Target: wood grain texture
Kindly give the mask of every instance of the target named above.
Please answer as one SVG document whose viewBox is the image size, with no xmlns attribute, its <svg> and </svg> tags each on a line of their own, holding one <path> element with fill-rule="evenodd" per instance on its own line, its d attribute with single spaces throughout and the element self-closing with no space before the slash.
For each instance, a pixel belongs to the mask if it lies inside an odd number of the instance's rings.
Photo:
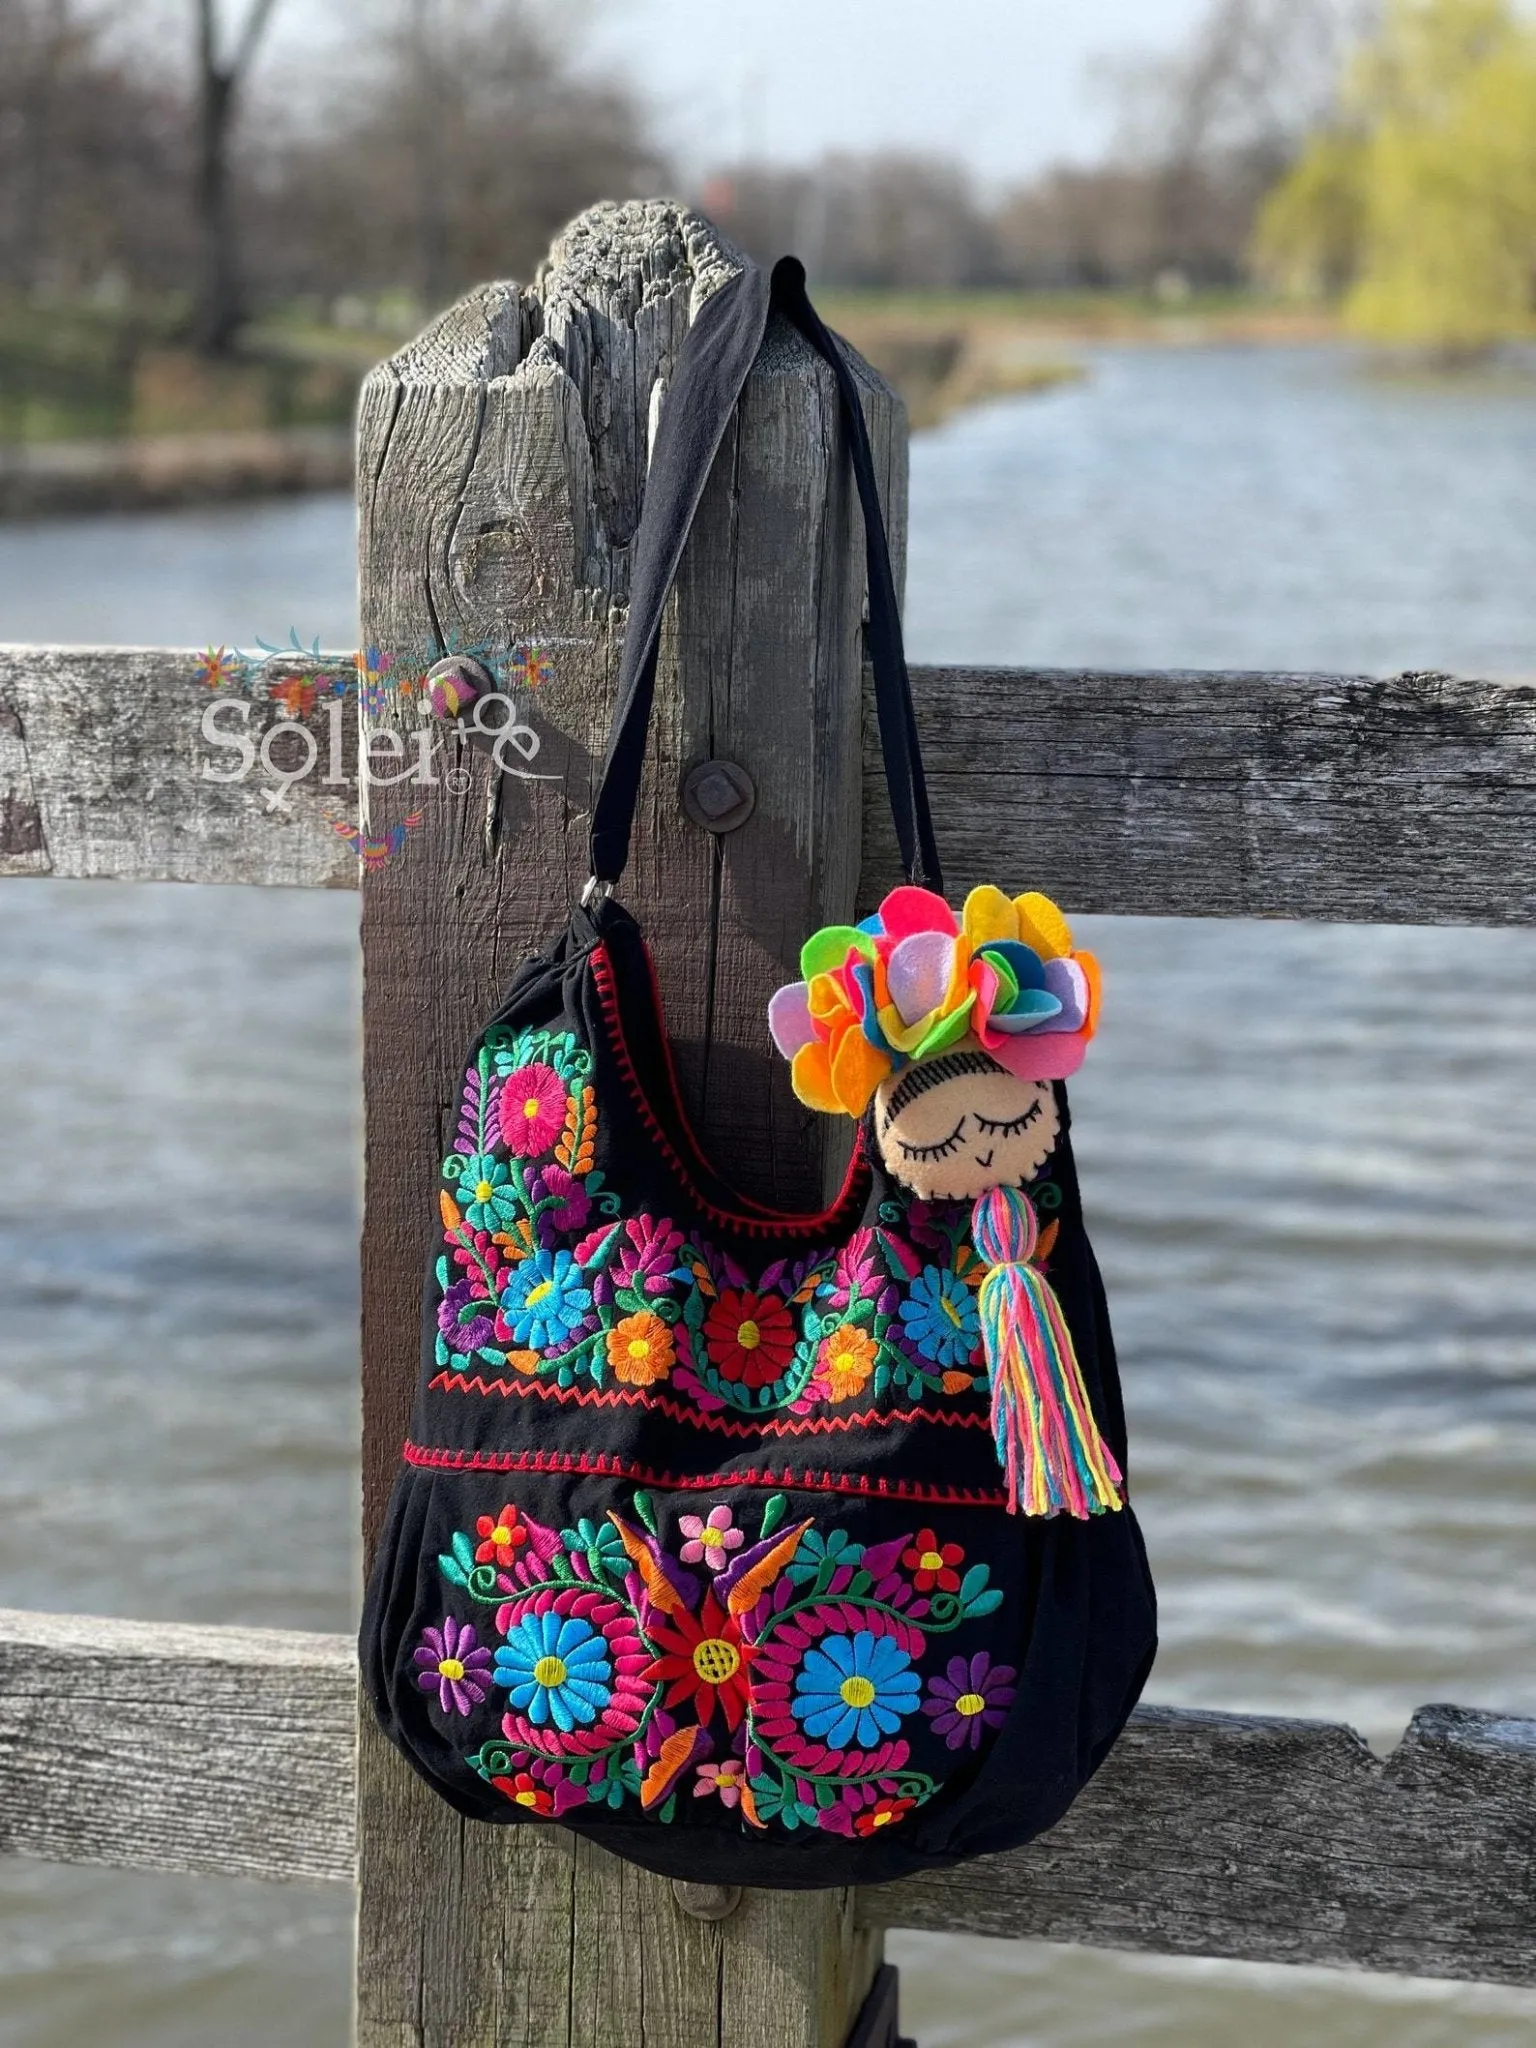
<svg viewBox="0 0 1536 2048">
<path fill-rule="evenodd" d="M 1330 1965 L 1527 1985 L 1536 1982 L 1536 1721 L 1448 1706 L 1421 1708 L 1391 1758 L 1381 1760 L 1348 1728 L 1315 1722 L 1141 1708 L 1098 1775 L 1057 1829 L 1023 1850 L 859 1894 L 861 1916 L 884 1925 L 1080 1942 L 1167 1953 Z"/>
<path fill-rule="evenodd" d="M 654 2048 L 767 2048 L 820 2041 L 873 1966 L 876 1929 L 891 1926 L 1526 1984 L 1536 1983 L 1536 1720 L 1436 1705 L 1420 1709 L 1393 1755 L 1377 1758 L 1347 1726 L 1144 1706 L 1065 1821 L 1030 1847 L 935 1875 L 839 1896 L 829 1918 L 820 1899 L 748 1892 L 728 1921 L 706 1922 L 681 1911 L 665 1887 L 561 1831 L 521 1831 L 515 1858 L 493 1831 L 449 1820 L 445 1859 L 440 1809 L 429 1800 L 400 1807 L 407 1824 L 368 1846 L 376 1871 L 418 1900 L 427 1945 L 472 1943 L 462 1974 L 423 1973 L 419 2019 L 393 2015 L 379 2038 L 507 2043 L 553 2039 L 609 2048 L 608 2015 L 641 2010 Z M 353 1866 L 355 1660 L 349 1639 L 0 1611 L 0 1849 L 57 1860 L 297 1881 L 350 1881 Z M 394 1754 L 368 1729 L 373 1770 Z M 550 1950 L 551 1913 L 559 1912 L 568 1945 Z M 821 2015 L 800 1996 L 809 1981 L 827 2006 Z"/>
<path fill-rule="evenodd" d="M 351 1882 L 353 1875 L 356 1655 L 350 1638 L 317 1634 L 185 1626 L 0 1610 L 0 1850 L 57 1861 L 305 1882 Z"/>
<path fill-rule="evenodd" d="M 1041 888 L 1075 911 L 1433 923 L 1526 924 L 1536 915 L 1536 687 L 1417 673 L 1386 679 L 1357 676 L 1176 672 L 1146 674 L 958 668 L 917 670 L 913 679 L 950 893 L 987 880 Z M 895 855 L 870 762 L 866 769 L 865 889 L 896 879 Z"/>
<path fill-rule="evenodd" d="M 441 653 L 472 652 L 494 669 L 539 741 L 529 780 L 496 780 L 483 751 L 464 746 L 462 788 L 434 793 L 406 855 L 365 877 L 363 918 L 368 1172 L 363 1258 L 365 1512 L 371 1538 L 394 1474 L 417 1367 L 418 1289 L 434 1227 L 431 1198 L 462 1054 L 526 953 L 554 938 L 585 878 L 588 816 L 613 701 L 651 420 L 692 314 L 737 262 L 702 220 L 668 204 L 597 207 L 560 236 L 537 286 L 490 285 L 469 296 L 367 382 L 358 458 L 364 636 L 418 670 Z M 664 633 L 648 769 L 624 896 L 651 936 L 690 1107 L 734 1175 L 755 1194 L 794 1203 L 819 1194 L 824 1172 L 815 1122 L 794 1100 L 762 1026 L 765 1006 L 811 928 L 852 909 L 859 864 L 862 552 L 830 373 L 791 332 L 770 332 L 712 474 Z M 715 1925 L 685 1915 L 668 1886 L 562 1835 L 464 1826 L 367 1730 L 361 1748 L 360 2040 L 364 2043 L 686 2044 L 686 2048 L 839 2048 L 878 1958 L 878 1938 L 853 1936 L 847 1895 L 755 1898 Z M 679 801 L 683 776 L 700 760 L 725 755 L 747 767 L 758 793 L 751 822 L 722 842 L 687 822 Z M 904 422 L 896 399 L 857 365 L 885 475 L 903 481 Z M 419 704 L 396 692 L 368 726 L 410 745 Z M 413 796 L 376 792 L 372 828 L 388 829 Z"/>
<path fill-rule="evenodd" d="M 327 783 L 333 748 L 330 712 L 318 702 L 297 722 L 274 688 L 352 669 L 351 653 L 323 665 L 285 657 L 262 663 L 247 689 L 214 693 L 200 678 L 196 651 L 0 647 L 0 876 L 29 874 L 122 880 L 353 887 L 357 858 L 333 827 L 333 819 L 355 822 L 355 718 L 337 705 L 335 783 Z M 243 780 L 218 780 L 244 764 L 239 749 L 210 743 L 201 723 L 217 695 L 231 699 L 214 721 L 225 737 L 247 739 L 254 757 Z M 282 788 L 287 773 L 309 756 L 309 741 L 273 729 L 301 722 L 315 747 L 316 773 Z M 261 766 L 263 744 L 275 776 Z"/>
<path fill-rule="evenodd" d="M 1536 914 L 1536 688 L 1434 675 L 1387 678 L 1203 672 L 1130 673 L 922 668 L 913 671 L 940 841 L 953 891 L 987 878 L 1046 888 L 1074 911 L 1524 925 Z M 206 782 L 201 769 L 234 764 L 203 742 L 198 723 L 210 699 L 194 651 L 0 649 L 0 873 L 354 886 L 358 864 L 333 825 L 356 811 L 353 784 L 295 783 L 283 812 L 268 809 L 261 772 L 235 784 Z M 559 866 L 518 930 L 547 928 L 576 873 L 601 702 L 576 734 L 572 691 L 601 651 L 603 689 L 612 686 L 613 622 L 571 647 L 545 646 L 553 679 L 521 697 L 541 744 L 531 771 L 556 773 L 556 784 L 521 783 L 492 819 L 484 779 L 462 800 L 438 786 L 406 797 L 469 847 L 570 805 L 569 827 L 551 848 Z M 746 613 L 733 629 L 702 592 L 684 605 L 675 648 L 712 686 L 686 748 L 672 714 L 669 761 L 745 750 L 737 716 L 749 683 L 738 661 L 743 638 L 779 673 L 770 620 Z M 723 915 L 768 922 L 741 945 L 785 957 L 794 936 L 752 877 L 771 872 L 773 843 L 820 862 L 827 901 L 847 882 L 803 790 L 787 816 L 761 825 L 761 860 L 745 864 L 733 840 L 717 861 Z M 753 1135 L 766 1104 L 775 1159 L 796 1157 L 805 1132 L 763 1064 L 734 1071 L 746 1093 L 719 1090 L 732 1135 Z M 867 713 L 862 902 L 869 904 L 896 878 L 894 847 Z M 509 593 L 524 588 L 491 529 L 459 538 L 459 558 Z M 696 584 L 729 516 L 730 484 L 722 470 L 688 576 Z M 899 551 L 905 490 L 904 440 L 886 429 L 879 437 Z M 253 740 L 288 713 L 264 692 L 305 666 L 288 661 L 258 684 L 249 731 Z M 795 381 L 782 409 L 806 436 L 818 429 L 803 381 Z M 713 1043 L 696 1010 L 691 1018 L 696 1070 Z M 690 886 L 714 858 L 689 840 Z M 373 388 L 367 404 L 387 416 L 400 394 Z M 461 741 L 443 735 L 436 772 L 457 757 Z M 323 709 L 304 721 L 327 750 Z M 756 411 L 765 433 L 781 413 L 777 401 Z M 657 860 L 644 854 L 635 871 L 655 883 Z M 878 424 L 890 402 L 871 391 L 869 411 Z M 760 479 L 742 473 L 734 495 L 760 491 Z M 616 583 L 623 571 L 617 549 L 601 573 Z M 653 782 L 647 823 L 662 823 Z"/>
</svg>

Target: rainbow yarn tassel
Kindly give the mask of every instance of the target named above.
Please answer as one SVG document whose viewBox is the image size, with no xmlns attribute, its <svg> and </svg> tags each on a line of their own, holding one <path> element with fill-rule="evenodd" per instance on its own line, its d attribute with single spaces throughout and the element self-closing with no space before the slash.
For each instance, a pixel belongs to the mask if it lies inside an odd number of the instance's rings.
<svg viewBox="0 0 1536 2048">
<path fill-rule="evenodd" d="M 1078 1519 L 1121 1508 L 1121 1473 L 1094 1420 L 1070 1332 L 1055 1292 L 1042 1274 L 1029 1264 L 1039 1235 L 1036 1214 L 1027 1194 L 1016 1188 L 994 1188 L 976 1200 L 972 1221 L 973 1242 L 991 1268 L 981 1284 L 978 1306 L 991 1389 L 991 1420 L 999 1460 L 1007 1477 L 1009 1510 L 1046 1518 L 1064 1512 Z"/>
</svg>

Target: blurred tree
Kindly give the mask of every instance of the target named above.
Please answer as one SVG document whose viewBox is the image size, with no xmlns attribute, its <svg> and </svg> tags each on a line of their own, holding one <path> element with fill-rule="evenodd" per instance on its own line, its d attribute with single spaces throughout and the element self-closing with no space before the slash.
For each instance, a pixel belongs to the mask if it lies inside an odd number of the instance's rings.
<svg viewBox="0 0 1536 2048">
<path fill-rule="evenodd" d="M 348 65 L 315 88 L 302 120 L 260 168 L 254 192 L 262 270 L 270 287 L 289 292 L 376 291 L 404 287 L 429 310 L 483 277 L 531 274 L 556 230 L 587 203 L 652 191 L 666 179 L 665 165 L 648 137 L 644 110 L 626 86 L 584 74 L 579 65 L 581 7 L 523 0 L 352 0 Z"/>
<path fill-rule="evenodd" d="M 239 95 L 277 0 L 251 0 L 243 24 L 228 52 L 223 54 L 215 0 L 196 0 L 197 107 L 198 111 L 195 199 L 199 233 L 199 261 L 192 336 L 206 355 L 228 354 L 244 315 L 244 292 L 238 253 L 236 213 L 232 201 L 231 158 L 233 127 Z"/>
<path fill-rule="evenodd" d="M 1261 259 L 1293 283 L 1322 288 L 1352 274 L 1345 314 L 1356 331 L 1381 340 L 1422 345 L 1447 358 L 1478 353 L 1510 336 L 1530 332 L 1536 297 L 1536 29 L 1506 0 L 1390 0 L 1378 32 L 1362 44 L 1348 67 L 1337 122 L 1319 134 L 1269 202 L 1259 223 L 1257 247 Z"/>
</svg>

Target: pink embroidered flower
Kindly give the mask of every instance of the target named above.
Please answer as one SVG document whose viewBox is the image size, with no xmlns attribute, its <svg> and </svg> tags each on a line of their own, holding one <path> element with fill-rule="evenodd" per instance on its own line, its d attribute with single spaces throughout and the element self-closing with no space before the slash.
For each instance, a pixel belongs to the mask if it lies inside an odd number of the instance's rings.
<svg viewBox="0 0 1536 2048">
<path fill-rule="evenodd" d="M 436 1691 L 441 1712 L 467 1715 L 485 1700 L 491 1687 L 491 1651 L 478 1645 L 474 1626 L 447 1616 L 440 1627 L 426 1627 L 414 1656 L 417 1687 L 426 1692 Z"/>
<path fill-rule="evenodd" d="M 555 1163 L 540 1169 L 535 1177 L 532 1190 L 536 1204 L 549 1203 L 549 1207 L 542 1210 L 542 1220 L 556 1232 L 564 1235 L 580 1230 L 590 1214 L 591 1200 L 582 1184 L 564 1168 Z"/>
<path fill-rule="evenodd" d="M 740 1759 L 730 1758 L 721 1763 L 707 1763 L 699 1765 L 693 1790 L 695 1798 L 718 1794 L 722 1805 L 728 1809 L 738 1806 L 745 1781 L 744 1765 Z"/>
<path fill-rule="evenodd" d="M 650 1294 L 667 1292 L 682 1249 L 682 1235 L 669 1220 L 640 1215 L 628 1218 L 624 1226 L 626 1242 L 621 1245 L 616 1262 L 621 1284 Z"/>
<path fill-rule="evenodd" d="M 536 1158 L 551 1149 L 564 1130 L 567 1111 L 567 1096 L 564 1082 L 555 1069 L 540 1061 L 516 1069 L 502 1084 L 497 1099 L 498 1116 L 503 1139 L 510 1152 L 519 1157 Z"/>
<path fill-rule="evenodd" d="M 730 1552 L 741 1547 L 744 1540 L 743 1532 L 734 1526 L 731 1509 L 722 1503 L 711 1510 L 706 1518 L 688 1514 L 680 1516 L 679 1525 L 686 1540 L 679 1554 L 685 1563 L 705 1562 L 711 1571 L 718 1572 L 727 1564 Z"/>
</svg>

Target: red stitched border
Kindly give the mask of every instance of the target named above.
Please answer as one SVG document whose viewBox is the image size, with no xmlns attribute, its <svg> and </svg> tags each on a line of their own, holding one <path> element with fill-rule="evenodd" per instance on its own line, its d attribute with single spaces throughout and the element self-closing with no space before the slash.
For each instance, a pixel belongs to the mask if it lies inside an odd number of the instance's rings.
<svg viewBox="0 0 1536 2048">
<path fill-rule="evenodd" d="M 576 1474 L 622 1478 L 669 1490 L 707 1490 L 732 1485 L 749 1485 L 899 1499 L 946 1505 L 1003 1507 L 1007 1498 L 1002 1491 L 933 1486 L 822 1471 L 748 1468 L 699 1476 L 674 1475 L 599 1453 L 489 1452 L 426 1448 L 406 1440 L 401 1456 L 412 1466 L 439 1470 Z"/>
<path fill-rule="evenodd" d="M 651 1136 L 698 1208 L 715 1220 L 752 1235 L 810 1237 L 827 1232 L 854 1205 L 867 1174 L 861 1138 L 856 1141 L 839 1195 L 827 1209 L 815 1216 L 786 1215 L 763 1207 L 761 1215 L 747 1216 L 712 1204 L 700 1193 L 656 1114 L 642 1085 L 626 1040 L 615 979 L 606 945 L 599 943 L 591 954 L 593 973 L 611 1044 L 632 1099 Z M 673 1079 L 674 1107 L 701 1165 L 713 1172 L 693 1135 L 677 1093 L 670 1051 L 658 1000 L 658 1018 L 668 1069 Z"/>
<path fill-rule="evenodd" d="M 760 1421 L 739 1421 L 659 1395 L 637 1391 L 561 1388 L 541 1379 L 507 1381 L 499 1377 L 489 1380 L 443 1370 L 429 1382 L 429 1390 L 546 1399 L 583 1406 L 637 1408 L 658 1412 L 677 1422 L 737 1438 L 753 1440 L 763 1437 L 837 1434 L 856 1428 L 932 1422 L 946 1427 L 990 1429 L 989 1417 L 979 1410 L 949 1410 L 918 1407 L 809 1418 L 767 1417 Z"/>
</svg>

